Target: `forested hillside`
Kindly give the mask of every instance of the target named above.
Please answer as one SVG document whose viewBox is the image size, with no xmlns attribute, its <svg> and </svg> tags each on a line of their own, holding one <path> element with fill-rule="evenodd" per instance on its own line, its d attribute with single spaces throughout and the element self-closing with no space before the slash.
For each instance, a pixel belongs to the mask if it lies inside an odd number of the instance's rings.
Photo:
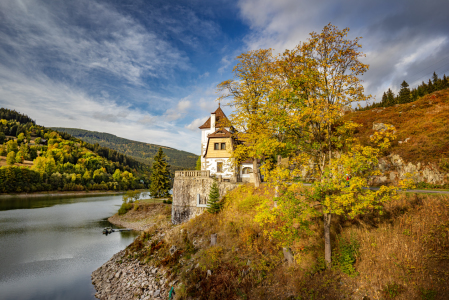
<svg viewBox="0 0 449 300">
<path fill-rule="evenodd" d="M 29 117 L 12 110 L 1 108 L 0 113 L 0 164 L 0 192 L 26 192 L 60 190 L 70 190 L 74 191 L 87 190 L 123 190 L 139 188 L 144 188 L 149 182 L 150 166 L 135 160 L 114 150 L 87 143 L 66 133 L 62 133 L 37 125 Z"/>
<path fill-rule="evenodd" d="M 198 156 L 192 153 L 158 145 L 140 142 L 118 137 L 112 134 L 71 128 L 58 128 L 54 127 L 53 129 L 61 132 L 65 132 L 86 142 L 93 144 L 99 144 L 100 146 L 110 148 L 133 158 L 143 163 L 151 165 L 154 157 L 160 147 L 163 149 L 164 153 L 167 157 L 167 161 L 171 167 L 171 170 L 188 169 L 194 169 Z"/>
</svg>

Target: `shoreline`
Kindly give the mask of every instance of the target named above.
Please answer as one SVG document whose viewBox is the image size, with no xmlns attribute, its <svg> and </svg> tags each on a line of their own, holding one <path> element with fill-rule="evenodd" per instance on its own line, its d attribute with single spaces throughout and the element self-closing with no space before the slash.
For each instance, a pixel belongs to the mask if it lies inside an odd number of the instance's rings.
<svg viewBox="0 0 449 300">
<path fill-rule="evenodd" d="M 127 192 L 125 191 L 88 191 L 90 192 L 82 191 L 66 191 L 68 192 L 60 191 L 55 191 L 53 192 L 41 192 L 31 193 L 9 194 L 0 194 L 0 200 L 4 198 L 18 198 L 41 197 L 45 197 L 76 196 L 80 196 L 101 195 L 114 195 L 123 194 Z"/>
<path fill-rule="evenodd" d="M 96 291 L 95 297 L 102 300 L 136 299 L 145 300 L 158 300 L 167 299 L 170 289 L 178 281 L 174 281 L 167 269 L 158 265 L 140 262 L 136 257 L 136 250 L 128 247 L 115 254 L 106 262 L 92 273 L 91 277 L 92 283 Z M 114 225 L 132 229 L 138 231 L 143 231 L 154 226 L 158 228 L 153 236 L 148 241 L 144 241 L 145 247 L 151 247 L 152 244 L 161 242 L 170 229 L 165 222 L 163 225 L 159 216 L 167 213 L 167 207 L 160 203 L 158 204 L 143 204 L 140 209 L 128 211 L 126 214 L 119 216 L 117 212 L 107 220 Z"/>
<path fill-rule="evenodd" d="M 126 221 L 121 219 L 121 215 L 120 217 L 117 213 L 107 219 L 113 225 L 137 231 L 143 231 L 155 225 L 152 221 L 152 223 L 145 223 L 144 220 L 133 222 Z"/>
</svg>

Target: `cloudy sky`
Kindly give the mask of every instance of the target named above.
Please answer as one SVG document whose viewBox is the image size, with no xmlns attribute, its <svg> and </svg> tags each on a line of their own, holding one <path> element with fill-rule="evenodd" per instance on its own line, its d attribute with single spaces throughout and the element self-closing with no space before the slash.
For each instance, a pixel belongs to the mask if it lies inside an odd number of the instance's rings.
<svg viewBox="0 0 449 300">
<path fill-rule="evenodd" d="M 55 1 L 47 0 L 0 0 L 0 106 L 16 110 L 28 115 L 44 126 L 70 127 L 106 132 L 131 139 L 173 147 L 200 154 L 200 134 L 198 128 L 217 107 L 215 88 L 218 83 L 232 77 L 231 71 L 237 55 L 247 50 L 272 47 L 279 53 L 306 40 L 310 32 L 319 31 L 330 22 L 340 28 L 350 27 L 350 37 L 362 36 L 363 51 L 367 54 L 364 62 L 370 64 L 370 70 L 362 77 L 367 93 L 380 97 L 388 87 L 396 91 L 402 80 L 406 80 L 412 87 L 429 78 L 435 70 L 440 75 L 449 73 L 449 1 L 382 0 L 372 1 L 350 0 L 318 0 L 314 1 L 294 0 L 192 0 L 188 1 L 156 0 L 103 1 L 97 0 Z"/>
</svg>

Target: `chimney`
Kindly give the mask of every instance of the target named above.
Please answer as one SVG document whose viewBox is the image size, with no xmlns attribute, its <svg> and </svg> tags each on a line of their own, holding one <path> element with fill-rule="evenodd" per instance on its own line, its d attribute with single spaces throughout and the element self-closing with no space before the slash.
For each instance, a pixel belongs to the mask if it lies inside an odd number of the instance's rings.
<svg viewBox="0 0 449 300">
<path fill-rule="evenodd" d="M 215 113 L 211 113 L 211 123 L 210 121 L 211 128 L 210 126 L 211 130 L 215 131 L 216 116 Z"/>
</svg>

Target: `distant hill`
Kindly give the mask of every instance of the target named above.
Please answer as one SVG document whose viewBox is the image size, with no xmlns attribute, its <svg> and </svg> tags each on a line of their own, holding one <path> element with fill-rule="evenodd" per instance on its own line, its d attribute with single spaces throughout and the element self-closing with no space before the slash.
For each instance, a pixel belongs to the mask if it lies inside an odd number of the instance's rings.
<svg viewBox="0 0 449 300">
<path fill-rule="evenodd" d="M 167 156 L 167 160 L 170 165 L 172 170 L 187 169 L 194 169 L 198 156 L 192 153 L 154 144 L 140 142 L 118 137 L 112 134 L 73 128 L 65 128 L 53 127 L 52 129 L 62 132 L 65 132 L 86 142 L 93 144 L 98 143 L 100 146 L 110 148 L 133 158 L 141 162 L 152 165 L 151 164 L 160 146 Z"/>
</svg>

